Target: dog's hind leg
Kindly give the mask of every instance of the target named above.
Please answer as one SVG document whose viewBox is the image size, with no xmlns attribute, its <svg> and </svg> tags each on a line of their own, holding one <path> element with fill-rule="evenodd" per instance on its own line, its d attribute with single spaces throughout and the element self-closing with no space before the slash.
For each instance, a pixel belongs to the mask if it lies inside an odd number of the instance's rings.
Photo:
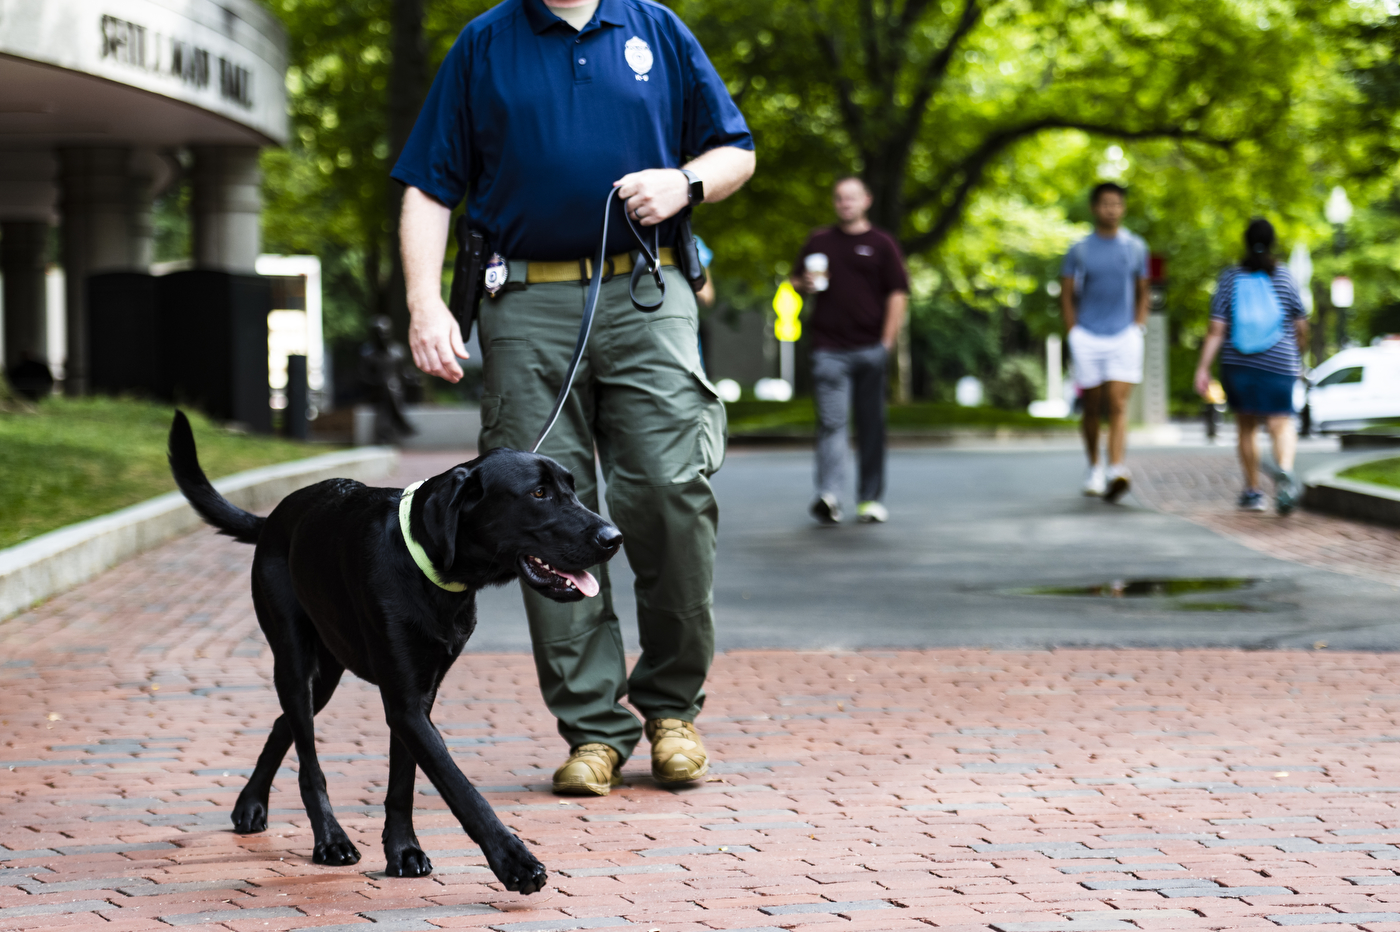
<svg viewBox="0 0 1400 932">
<path fill-rule="evenodd" d="M 314 693 L 311 680 L 318 677 L 319 669 L 307 670 L 295 661 L 283 662 L 279 657 L 274 666 L 274 680 L 298 755 L 299 767 L 298 780 L 303 803 L 314 833 L 313 863 L 338 866 L 359 862 L 360 854 L 335 817 L 327 793 L 325 777 L 316 754 L 314 734 Z M 336 665 L 327 671 L 338 681 L 343 668 L 331 658 L 326 658 Z"/>
<path fill-rule="evenodd" d="M 293 741 L 291 727 L 285 714 L 276 719 L 253 772 L 239 796 L 232 813 L 235 832 L 241 834 L 259 833 L 266 830 L 269 797 L 274 777 Z M 331 666 L 324 663 L 319 664 L 313 687 L 314 708 L 317 713 L 328 703 L 340 680 L 342 671 L 337 665 Z"/>
<path fill-rule="evenodd" d="M 284 560 L 275 554 L 265 556 L 261 549 L 255 557 L 252 588 L 255 609 L 274 655 L 274 683 L 299 761 L 298 781 L 303 803 L 314 834 L 313 863 L 341 866 L 357 863 L 361 855 L 335 818 L 327 793 L 325 779 L 316 754 L 313 717 L 318 709 L 316 683 L 324 683 L 323 699 L 328 699 L 343 672 L 343 665 L 332 655 L 294 593 Z"/>
<path fill-rule="evenodd" d="M 407 747 L 396 737 L 391 737 L 389 782 L 385 807 L 385 824 L 382 837 L 386 856 L 385 875 L 399 877 L 419 877 L 429 875 L 432 870 L 431 862 L 418 843 L 412 822 L 414 782 L 417 770 L 417 764 Z"/>
</svg>

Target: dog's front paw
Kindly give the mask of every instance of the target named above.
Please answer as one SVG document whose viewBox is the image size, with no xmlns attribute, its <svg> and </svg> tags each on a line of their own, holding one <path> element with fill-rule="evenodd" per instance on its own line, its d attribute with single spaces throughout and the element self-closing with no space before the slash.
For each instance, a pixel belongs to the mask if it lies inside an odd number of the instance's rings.
<svg viewBox="0 0 1400 932">
<path fill-rule="evenodd" d="M 264 832 L 267 827 L 267 807 L 265 801 L 254 798 L 240 797 L 236 802 L 232 815 L 232 819 L 235 833 L 242 834 L 250 834 Z"/>
<path fill-rule="evenodd" d="M 396 851 L 390 851 L 386 849 L 386 862 L 385 875 L 395 877 L 421 877 L 429 875 L 432 871 L 432 865 L 427 855 L 415 845 L 410 845 Z"/>
<path fill-rule="evenodd" d="M 547 880 L 547 871 L 519 839 L 512 835 L 498 849 L 486 852 L 489 865 L 497 878 L 507 890 L 527 895 L 543 890 Z"/>
<path fill-rule="evenodd" d="M 352 865 L 360 861 L 360 853 L 354 844 L 347 838 L 343 837 L 339 839 L 318 842 L 313 849 L 313 863 L 334 866 L 343 866 Z"/>
</svg>

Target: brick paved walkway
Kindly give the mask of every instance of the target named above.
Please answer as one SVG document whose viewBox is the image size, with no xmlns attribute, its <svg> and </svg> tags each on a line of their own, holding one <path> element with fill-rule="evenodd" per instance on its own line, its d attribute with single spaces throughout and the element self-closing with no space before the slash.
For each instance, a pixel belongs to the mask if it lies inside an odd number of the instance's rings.
<svg viewBox="0 0 1400 932">
<path fill-rule="evenodd" d="M 375 692 L 349 676 L 317 725 L 333 802 L 365 857 L 356 868 L 317 868 L 289 760 L 266 833 L 242 838 L 229 832 L 228 811 L 276 710 L 267 656 L 246 595 L 251 549 L 201 532 L 151 552 L 0 627 L 0 674 L 6 742 L 0 767 L 0 928 L 224 928 L 253 932 L 355 924 L 368 932 L 451 927 L 525 932 L 622 927 L 678 932 L 720 929 L 981 930 L 1400 929 L 1400 656 L 1324 652 L 966 651 L 827 653 L 736 652 L 718 658 L 702 725 L 718 761 L 712 781 L 680 793 L 656 788 L 641 758 L 627 764 L 627 786 L 602 800 L 556 800 L 546 786 L 562 749 L 539 699 L 527 656 L 468 653 L 446 682 L 436 716 L 464 769 L 552 871 L 549 891 L 526 899 L 503 891 L 422 778 L 418 830 L 438 869 L 430 879 L 378 877 L 387 734 Z"/>
<path fill-rule="evenodd" d="M 1241 483 L 1239 468 L 1232 450 L 1194 451 L 1150 450 L 1130 455 L 1134 475 L 1134 495 L 1147 506 L 1181 516 L 1261 552 L 1284 559 L 1400 586 L 1400 534 L 1393 528 L 1367 524 L 1301 510 L 1283 519 L 1274 513 L 1241 513 L 1235 506 Z"/>
</svg>

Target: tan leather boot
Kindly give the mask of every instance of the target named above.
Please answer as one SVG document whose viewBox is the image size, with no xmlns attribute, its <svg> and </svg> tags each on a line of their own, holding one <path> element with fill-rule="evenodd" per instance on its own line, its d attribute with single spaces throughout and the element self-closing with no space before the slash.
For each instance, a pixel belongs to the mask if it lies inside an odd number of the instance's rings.
<svg viewBox="0 0 1400 932">
<path fill-rule="evenodd" d="M 652 745 L 652 773 L 655 780 L 662 784 L 674 784 L 692 782 L 705 776 L 709 768 L 709 759 L 700 737 L 693 724 L 679 719 L 654 719 L 646 721 L 645 732 Z"/>
<path fill-rule="evenodd" d="M 566 762 L 553 775 L 553 790 L 556 794 L 605 796 L 609 794 L 611 788 L 623 784 L 619 771 L 621 760 L 617 751 L 602 743 L 590 743 L 575 748 Z"/>
</svg>

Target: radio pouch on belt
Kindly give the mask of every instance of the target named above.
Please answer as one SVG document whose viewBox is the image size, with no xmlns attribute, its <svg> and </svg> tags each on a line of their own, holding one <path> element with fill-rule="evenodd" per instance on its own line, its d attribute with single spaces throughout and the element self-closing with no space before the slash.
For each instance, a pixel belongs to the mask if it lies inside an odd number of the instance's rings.
<svg viewBox="0 0 1400 932">
<path fill-rule="evenodd" d="M 706 283 L 706 271 L 701 261 L 697 242 L 692 230 L 691 219 L 692 208 L 687 207 L 680 215 L 677 227 L 675 249 L 677 264 L 684 278 L 688 281 L 694 292 L 699 293 Z"/>
<path fill-rule="evenodd" d="M 469 228 L 468 217 L 465 212 L 457 220 L 455 234 L 458 250 L 454 266 L 454 273 L 448 305 L 460 326 L 463 344 L 469 341 L 474 323 L 484 291 L 483 278 L 487 247 L 483 234 Z"/>
</svg>

